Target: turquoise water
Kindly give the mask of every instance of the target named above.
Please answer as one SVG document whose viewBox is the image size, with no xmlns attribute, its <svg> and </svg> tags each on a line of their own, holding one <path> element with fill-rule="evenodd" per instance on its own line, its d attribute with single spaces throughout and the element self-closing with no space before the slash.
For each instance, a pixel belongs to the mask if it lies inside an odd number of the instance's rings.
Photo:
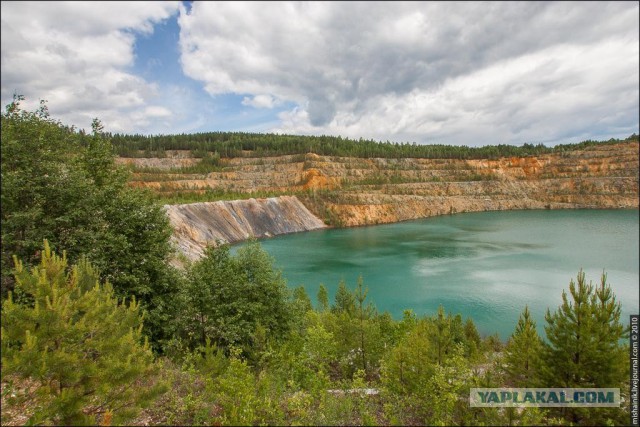
<svg viewBox="0 0 640 427">
<path fill-rule="evenodd" d="M 321 282 L 327 287 L 331 302 L 341 278 L 353 289 L 360 274 L 369 290 L 368 297 L 380 311 L 389 311 L 395 319 L 401 318 L 404 309 L 411 309 L 419 315 L 436 313 L 439 305 L 443 305 L 446 311 L 473 318 L 481 334 L 498 333 L 504 340 L 513 332 L 519 315 L 527 303 L 543 334 L 544 314 L 549 306 L 554 311 L 562 301 L 561 294 L 582 267 L 588 280 L 599 283 L 603 269 L 618 299 L 622 303 L 623 321 L 628 324 L 628 314 L 638 313 L 639 290 L 639 210 L 542 210 L 468 213 L 393 224 L 357 228 L 324 230 L 288 235 L 261 241 L 291 287 L 303 285 L 314 303 Z"/>
</svg>

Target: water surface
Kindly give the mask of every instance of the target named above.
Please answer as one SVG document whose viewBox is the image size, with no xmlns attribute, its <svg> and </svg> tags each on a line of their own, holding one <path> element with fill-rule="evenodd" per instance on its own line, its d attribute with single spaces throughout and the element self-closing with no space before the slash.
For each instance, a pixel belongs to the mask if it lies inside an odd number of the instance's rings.
<svg viewBox="0 0 640 427">
<path fill-rule="evenodd" d="M 582 267 L 588 279 L 599 284 L 603 270 L 622 306 L 624 324 L 628 324 L 628 315 L 638 312 L 639 290 L 639 217 L 638 210 L 541 210 L 468 213 L 386 225 L 356 228 L 323 230 L 283 236 L 261 241 L 290 286 L 304 285 L 314 304 L 320 283 L 326 286 L 332 301 L 339 282 L 343 278 L 350 288 L 354 288 L 358 277 L 362 276 L 369 291 L 368 297 L 380 311 L 388 311 L 398 320 L 405 309 L 410 309 L 419 315 L 436 313 L 439 305 L 443 305 L 446 311 L 473 318 L 482 334 L 498 333 L 504 340 L 513 332 L 519 315 L 527 303 L 538 324 L 539 331 L 543 334 L 544 314 L 549 306 L 554 311 L 562 301 L 561 294 Z"/>
</svg>

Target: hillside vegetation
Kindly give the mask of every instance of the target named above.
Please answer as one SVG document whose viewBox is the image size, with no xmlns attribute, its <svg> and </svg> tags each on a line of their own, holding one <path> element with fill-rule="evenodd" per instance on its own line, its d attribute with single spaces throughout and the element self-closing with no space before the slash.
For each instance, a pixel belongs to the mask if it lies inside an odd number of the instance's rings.
<svg viewBox="0 0 640 427">
<path fill-rule="evenodd" d="M 210 152 L 224 158 L 242 157 L 247 151 L 258 157 L 269 157 L 313 152 L 320 155 L 346 157 L 381 158 L 477 159 L 535 155 L 555 153 L 562 153 L 568 150 L 580 149 L 603 143 L 598 141 L 588 140 L 575 144 L 559 144 L 549 148 L 542 144 L 525 143 L 521 146 L 483 144 L 479 147 L 436 144 L 396 143 L 361 139 L 357 140 L 331 136 L 310 136 L 233 132 L 209 132 L 203 133 L 164 135 L 133 135 L 104 133 L 114 146 L 118 155 L 124 157 L 163 157 L 167 150 L 191 150 L 196 157 L 204 157 Z M 612 139 L 606 143 L 615 143 L 620 141 Z M 638 139 L 635 134 L 630 139 Z"/>
</svg>

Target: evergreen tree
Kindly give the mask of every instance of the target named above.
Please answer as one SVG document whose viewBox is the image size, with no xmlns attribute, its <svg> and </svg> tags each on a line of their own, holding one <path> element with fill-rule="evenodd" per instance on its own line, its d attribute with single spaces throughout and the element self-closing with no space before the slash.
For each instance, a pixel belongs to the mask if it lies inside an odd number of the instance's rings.
<svg viewBox="0 0 640 427">
<path fill-rule="evenodd" d="M 386 389 L 393 394 L 405 395 L 414 394 L 421 394 L 424 390 L 424 385 L 433 374 L 435 366 L 430 356 L 432 325 L 424 320 L 420 320 L 404 335 L 384 359 L 382 371 L 382 380 Z"/>
<path fill-rule="evenodd" d="M 321 283 L 317 294 L 317 298 L 319 307 L 318 310 L 321 311 L 327 311 L 329 308 L 329 300 L 328 293 L 326 287 L 322 284 Z"/>
<path fill-rule="evenodd" d="M 338 288 L 335 297 L 335 302 L 331 309 L 335 313 L 344 312 L 351 315 L 355 312 L 355 300 L 354 296 L 351 291 L 349 291 L 344 280 L 340 280 Z"/>
<path fill-rule="evenodd" d="M 397 335 L 398 341 L 404 337 L 416 326 L 418 322 L 418 318 L 414 312 L 410 309 L 405 309 L 403 312 L 403 317 L 401 321 L 397 325 Z"/>
<path fill-rule="evenodd" d="M 464 344 L 458 343 L 452 347 L 447 358 L 443 363 L 435 366 L 433 374 L 425 385 L 424 399 L 421 403 L 422 408 L 420 412 L 427 414 L 424 421 L 424 425 L 467 425 L 463 418 L 469 410 L 467 400 L 470 387 L 474 387 L 473 376 L 468 360 L 464 358 Z"/>
<path fill-rule="evenodd" d="M 361 364 L 361 368 L 365 375 L 370 375 L 372 366 L 378 358 L 380 351 L 381 340 L 379 324 L 376 320 L 377 314 L 375 307 L 370 303 L 365 305 L 365 301 L 368 293 L 368 288 L 365 288 L 362 275 L 358 279 L 356 288 L 354 292 L 354 296 L 356 303 L 356 318 L 358 334 L 358 347 L 360 354 Z"/>
<path fill-rule="evenodd" d="M 479 353 L 479 349 L 481 344 L 481 338 L 475 325 L 471 318 L 467 318 L 464 325 L 464 334 L 466 345 L 467 350 L 466 354 L 473 360 Z"/>
<path fill-rule="evenodd" d="M 298 306 L 299 306 L 301 311 L 303 315 L 307 312 L 313 310 L 313 307 L 310 299 L 304 287 L 305 286 L 299 286 L 293 289 L 292 294 L 293 302 Z"/>
<path fill-rule="evenodd" d="M 505 349 L 505 371 L 507 372 L 508 378 L 516 387 L 534 387 L 537 382 L 538 371 L 542 358 L 542 341 L 537 333 L 535 321 L 531 317 L 528 307 L 527 305 L 519 318 L 515 331 L 512 335 Z"/>
<path fill-rule="evenodd" d="M 569 287 L 570 301 L 567 293 L 563 290 L 561 306 L 552 314 L 548 309 L 545 318 L 547 323 L 545 329 L 548 342 L 544 343 L 545 355 L 545 365 L 542 376 L 546 387 L 570 387 L 621 388 L 623 393 L 626 389 L 623 385 L 628 378 L 627 347 L 620 342 L 628 336 L 628 328 L 620 323 L 621 307 L 606 281 L 606 275 L 602 273 L 600 286 L 595 289 L 591 282 L 586 283 L 584 271 L 580 270 L 577 276 L 577 283 L 571 280 Z M 561 412 L 572 422 L 581 424 L 596 425 L 614 421 L 624 420 L 624 411 L 620 409 L 598 408 L 564 408 Z"/>
<path fill-rule="evenodd" d="M 359 341 L 359 349 L 361 354 L 362 368 L 365 373 L 367 372 L 367 352 L 366 327 L 365 323 L 369 320 L 370 313 L 364 305 L 368 290 L 363 288 L 363 279 L 361 275 L 358 279 L 357 285 L 354 296 L 357 303 L 358 329 Z"/>
<path fill-rule="evenodd" d="M 2 308 L 2 378 L 15 375 L 36 381 L 37 387 L 28 396 L 31 415 L 28 422 L 32 424 L 49 423 L 66 425 L 84 423 L 95 424 L 106 417 L 114 423 L 122 423 L 134 415 L 141 405 L 147 404 L 161 389 L 143 382 L 149 382 L 156 371 L 151 350 L 142 336 L 142 320 L 137 303 L 133 300 L 126 305 L 119 303 L 110 284 L 99 284 L 96 270 L 84 259 L 68 270 L 66 256 L 58 257 L 45 242 L 40 264 L 29 271 L 16 257 L 15 266 L 15 294 L 11 291 Z"/>
<path fill-rule="evenodd" d="M 437 314 L 433 320 L 434 328 L 432 328 L 432 332 L 431 339 L 433 344 L 432 349 L 435 360 L 438 365 L 442 365 L 453 343 L 452 326 L 451 317 L 445 315 L 444 309 L 442 305 L 440 305 Z"/>
<path fill-rule="evenodd" d="M 290 309 L 291 331 L 300 334 L 304 334 L 308 324 L 307 317 L 308 314 L 314 312 L 311 301 L 304 287 L 305 286 L 298 286 L 291 291 L 290 304 Z"/>
<path fill-rule="evenodd" d="M 547 361 L 547 381 L 566 387 L 616 387 L 626 379 L 625 364 L 626 358 L 625 347 L 619 342 L 628 335 L 627 329 L 620 323 L 621 307 L 607 283 L 605 273 L 601 277 L 601 284 L 596 290 L 591 283 L 586 283 L 584 271 L 580 270 L 577 276 L 577 284 L 571 279 L 569 288 L 571 303 L 565 291 L 562 295 L 562 304 L 556 312 L 552 313 L 548 310 L 545 319 L 547 323 L 545 329 L 548 342 L 545 346 Z"/>
</svg>

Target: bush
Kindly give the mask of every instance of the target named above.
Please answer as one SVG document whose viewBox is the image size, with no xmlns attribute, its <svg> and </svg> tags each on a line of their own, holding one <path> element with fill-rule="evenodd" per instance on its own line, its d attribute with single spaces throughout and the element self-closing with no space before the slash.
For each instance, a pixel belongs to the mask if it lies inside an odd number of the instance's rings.
<svg viewBox="0 0 640 427">
<path fill-rule="evenodd" d="M 16 259 L 15 277 L 16 283 L 15 294 L 11 291 L 2 308 L 2 378 L 14 375 L 36 381 L 36 386 L 26 397 L 32 410 L 28 424 L 50 423 L 67 425 L 85 423 L 94 424 L 106 417 L 118 424 L 131 418 L 139 408 L 161 391 L 161 387 L 142 384 L 152 380 L 155 370 L 152 353 L 147 342 L 142 340 L 142 317 L 139 312 L 139 305 L 133 300 L 127 305 L 119 302 L 109 284 L 99 284 L 96 272 L 85 259 L 68 270 L 66 256 L 58 257 L 45 242 L 40 264 L 29 271 Z"/>
</svg>

